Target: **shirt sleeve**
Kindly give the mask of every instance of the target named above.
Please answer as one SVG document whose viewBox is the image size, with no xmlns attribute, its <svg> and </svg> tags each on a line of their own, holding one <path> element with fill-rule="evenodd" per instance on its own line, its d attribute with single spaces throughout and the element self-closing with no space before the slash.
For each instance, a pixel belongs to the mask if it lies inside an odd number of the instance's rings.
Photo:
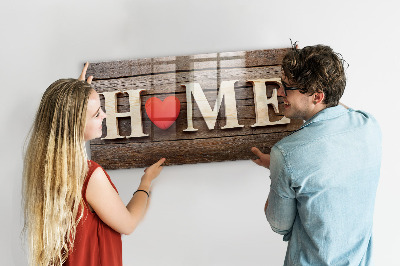
<svg viewBox="0 0 400 266">
<path fill-rule="evenodd" d="M 291 178 L 289 167 L 285 161 L 284 157 L 279 149 L 274 146 L 271 151 L 270 172 L 271 184 L 268 199 L 268 206 L 266 210 L 266 217 L 273 231 L 284 236 L 283 240 L 287 241 L 290 239 L 292 227 L 297 213 L 295 193 L 294 189 L 291 186 Z"/>
</svg>

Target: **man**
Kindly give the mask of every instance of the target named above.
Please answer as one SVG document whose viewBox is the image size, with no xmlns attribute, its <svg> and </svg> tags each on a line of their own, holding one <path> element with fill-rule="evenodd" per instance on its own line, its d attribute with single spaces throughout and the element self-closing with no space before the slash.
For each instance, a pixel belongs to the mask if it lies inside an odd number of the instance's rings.
<svg viewBox="0 0 400 266">
<path fill-rule="evenodd" d="M 270 169 L 271 186 L 265 209 L 267 219 L 273 231 L 283 235 L 283 241 L 289 241 L 284 265 L 371 265 L 373 210 L 380 169 L 381 155 L 381 135 L 379 127 L 375 119 L 367 113 L 353 110 L 338 103 L 345 90 L 346 81 L 343 64 L 344 60 L 328 46 L 316 45 L 301 49 L 293 48 L 285 55 L 282 65 L 282 85 L 278 91 L 278 95 L 283 97 L 284 105 L 284 115 L 289 118 L 299 118 L 305 120 L 304 124 L 297 130 L 277 143 L 272 148 L 269 156 L 253 146 L 252 150 L 259 158 L 253 162 Z"/>
</svg>

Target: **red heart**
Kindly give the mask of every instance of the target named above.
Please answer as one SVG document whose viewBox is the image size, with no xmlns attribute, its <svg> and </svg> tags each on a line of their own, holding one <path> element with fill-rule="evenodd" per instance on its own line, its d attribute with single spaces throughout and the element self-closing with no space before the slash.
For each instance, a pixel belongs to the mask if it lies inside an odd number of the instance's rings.
<svg viewBox="0 0 400 266">
<path fill-rule="evenodd" d="M 165 130 L 169 128 L 176 120 L 180 112 L 180 102 L 178 98 L 174 96 L 169 96 L 162 101 L 155 97 L 148 99 L 145 104 L 146 113 L 150 119 L 155 125 L 161 129 Z"/>
</svg>

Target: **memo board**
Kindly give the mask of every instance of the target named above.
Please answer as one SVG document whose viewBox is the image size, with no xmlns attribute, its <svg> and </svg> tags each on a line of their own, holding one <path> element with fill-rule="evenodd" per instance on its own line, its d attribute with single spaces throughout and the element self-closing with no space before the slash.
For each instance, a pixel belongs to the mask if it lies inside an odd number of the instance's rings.
<svg viewBox="0 0 400 266">
<path fill-rule="evenodd" d="M 261 50 L 215 53 L 181 56 L 173 56 L 108 62 L 90 63 L 87 74 L 93 76 L 92 86 L 100 94 L 101 106 L 108 116 L 103 122 L 103 137 L 91 141 L 90 146 L 92 159 L 107 169 L 146 167 L 163 157 L 167 159 L 164 165 L 202 163 L 231 160 L 241 160 L 255 158 L 249 148 L 255 146 L 265 153 L 269 153 L 272 146 L 278 141 L 300 127 L 302 121 L 283 117 L 283 100 L 276 95 L 280 82 L 282 58 L 288 49 Z"/>
</svg>

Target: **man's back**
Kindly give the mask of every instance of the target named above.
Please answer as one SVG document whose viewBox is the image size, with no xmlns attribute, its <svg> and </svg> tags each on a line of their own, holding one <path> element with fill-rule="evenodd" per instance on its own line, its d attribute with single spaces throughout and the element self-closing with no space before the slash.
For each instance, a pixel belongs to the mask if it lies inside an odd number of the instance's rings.
<svg viewBox="0 0 400 266">
<path fill-rule="evenodd" d="M 285 265 L 366 265 L 370 263 L 372 233 L 373 210 L 379 175 L 381 156 L 381 139 L 379 127 L 374 118 L 367 114 L 338 106 L 323 110 L 305 123 L 301 129 L 276 144 L 273 148 L 271 154 L 271 180 L 270 205 L 267 210 L 267 216 L 274 230 L 285 235 L 284 239 L 289 241 Z M 282 201 L 290 207 L 286 208 L 282 218 L 287 217 L 286 221 L 280 221 L 277 207 L 281 208 L 283 204 L 275 204 Z"/>
</svg>

